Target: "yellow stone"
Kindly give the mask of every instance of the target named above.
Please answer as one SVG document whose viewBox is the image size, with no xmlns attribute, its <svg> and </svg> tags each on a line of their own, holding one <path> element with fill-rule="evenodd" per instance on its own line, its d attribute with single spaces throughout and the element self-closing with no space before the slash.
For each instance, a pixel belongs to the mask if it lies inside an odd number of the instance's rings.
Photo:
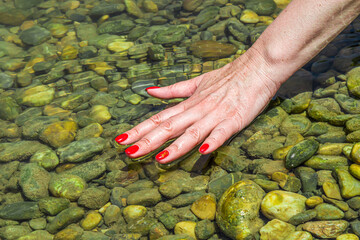
<svg viewBox="0 0 360 240">
<path fill-rule="evenodd" d="M 61 55 L 62 60 L 69 60 L 76 59 L 78 54 L 78 49 L 71 45 L 68 45 L 64 47 L 62 52 Z"/>
<path fill-rule="evenodd" d="M 191 206 L 191 211 L 199 218 L 204 220 L 205 219 L 214 220 L 216 211 L 216 200 L 213 196 L 209 195 L 204 195 L 206 196 L 203 196 L 194 202 Z"/>
<path fill-rule="evenodd" d="M 99 211 L 99 213 L 104 214 L 106 210 L 110 205 L 111 207 L 111 202 L 109 202 L 107 203 L 97 211 Z"/>
<path fill-rule="evenodd" d="M 268 16 L 259 16 L 259 21 L 265 24 L 266 25 L 270 25 L 274 20 L 272 17 Z"/>
<path fill-rule="evenodd" d="M 313 196 L 309 198 L 305 201 L 306 206 L 311 207 L 309 208 L 313 208 L 318 205 L 322 203 L 323 203 L 323 199 L 321 197 L 317 196 Z"/>
<path fill-rule="evenodd" d="M 48 143 L 52 146 L 56 148 L 69 144 L 71 142 L 75 139 L 77 128 L 77 124 L 73 121 L 59 121 L 61 122 L 56 122 L 49 125 L 41 132 L 40 136 L 39 136 L 41 140 Z"/>
<path fill-rule="evenodd" d="M 202 65 L 200 64 L 192 64 L 192 68 L 191 72 L 194 73 L 201 73 L 202 69 Z"/>
<path fill-rule="evenodd" d="M 333 199 L 342 200 L 341 194 L 339 186 L 335 183 L 329 182 L 325 182 L 322 187 L 323 187 L 324 192 L 326 196 Z"/>
<path fill-rule="evenodd" d="M 103 124 L 107 122 L 111 119 L 111 115 L 108 110 L 108 107 L 103 105 L 95 105 L 91 108 L 90 113 L 90 117 L 94 119 L 96 121 L 101 124 Z"/>
<path fill-rule="evenodd" d="M 295 231 L 295 226 L 292 225 L 283 221 L 277 219 L 273 219 L 260 229 L 261 240 L 272 240 L 279 239 L 277 240 L 283 239 L 287 239 L 286 237 L 291 233 Z"/>
<path fill-rule="evenodd" d="M 31 59 L 33 60 L 28 61 L 24 68 L 24 71 L 26 71 L 30 73 L 34 73 L 33 67 L 36 63 L 43 62 L 46 60 L 42 57 L 37 57 L 35 58 Z"/>
<path fill-rule="evenodd" d="M 53 105 L 47 105 L 45 106 L 44 107 L 43 114 L 47 116 L 58 116 L 61 120 L 70 116 L 71 115 L 71 111 L 65 110 L 63 108 L 57 107 Z"/>
<path fill-rule="evenodd" d="M 349 233 L 345 234 L 342 234 L 337 237 L 336 240 L 359 240 L 359 237 L 357 235 Z"/>
<path fill-rule="evenodd" d="M 188 235 L 193 238 L 196 239 L 197 239 L 195 232 L 196 222 L 188 221 L 182 221 L 184 222 L 179 222 L 175 225 L 174 232 L 176 234 L 184 234 Z"/>
<path fill-rule="evenodd" d="M 125 219 L 128 223 L 132 222 L 145 216 L 147 212 L 147 208 L 143 206 L 139 205 L 129 205 L 123 209 L 123 215 Z"/>
<path fill-rule="evenodd" d="M 70 240 L 79 239 L 81 237 L 82 233 L 82 230 L 81 232 L 71 228 L 67 228 L 60 231 L 54 235 L 54 240 Z"/>
<path fill-rule="evenodd" d="M 249 9 L 245 9 L 242 13 L 240 17 L 240 21 L 244 22 L 245 23 L 255 23 L 259 22 L 259 16 L 253 11 Z"/>
<path fill-rule="evenodd" d="M 350 156 L 352 161 L 358 164 L 360 164 L 360 142 L 357 142 L 357 144 L 356 142 L 352 148 Z"/>
<path fill-rule="evenodd" d="M 308 232 L 304 231 L 297 231 L 290 233 L 286 238 L 286 240 L 311 240 L 313 239 L 312 235 Z"/>
<path fill-rule="evenodd" d="M 89 211 L 89 212 L 81 222 L 80 225 L 84 230 L 91 230 L 98 226 L 102 219 L 102 215 L 99 213 L 95 211 Z"/>
<path fill-rule="evenodd" d="M 276 4 L 278 8 L 284 9 L 291 1 L 292 0 L 274 0 L 274 1 Z"/>
<path fill-rule="evenodd" d="M 60 38 L 65 36 L 68 31 L 68 27 L 62 24 L 54 23 L 53 23 L 48 26 L 48 30 L 50 31 L 52 36 L 56 38 Z"/>
<path fill-rule="evenodd" d="M 87 138 L 100 137 L 103 131 L 103 127 L 98 123 L 91 123 L 85 127 L 79 130 L 79 131 L 76 137 L 76 140 L 87 139 Z"/>
<path fill-rule="evenodd" d="M 32 27 L 36 24 L 35 23 L 33 20 L 27 20 L 29 21 L 24 21 L 20 27 L 21 30 L 23 31 Z"/>
<path fill-rule="evenodd" d="M 140 103 L 142 99 L 140 95 L 136 94 L 133 94 L 129 97 L 128 102 L 134 105 L 136 105 Z"/>
<path fill-rule="evenodd" d="M 80 47 L 84 47 L 88 46 L 88 41 L 84 40 L 85 41 L 81 41 L 79 44 Z"/>
<path fill-rule="evenodd" d="M 146 12 L 151 12 L 155 13 L 158 12 L 158 7 L 156 3 L 155 3 L 151 0 L 144 0 L 143 5 L 144 8 Z"/>
<path fill-rule="evenodd" d="M 272 180 L 276 181 L 279 185 L 280 187 L 284 187 L 285 186 L 287 181 L 289 177 L 288 175 L 282 172 L 274 172 L 271 177 Z"/>
<path fill-rule="evenodd" d="M 103 15 L 98 21 L 98 25 L 100 25 L 110 18 L 110 16 L 108 15 Z"/>
<path fill-rule="evenodd" d="M 117 41 L 109 43 L 107 47 L 108 49 L 109 50 L 113 52 L 122 52 L 126 51 L 133 46 L 134 46 L 134 43 L 132 42 L 126 42 Z"/>
<path fill-rule="evenodd" d="M 106 71 L 113 71 L 114 69 L 115 68 L 109 65 L 105 62 L 97 62 L 95 63 L 89 64 L 89 68 L 98 74 L 104 76 L 106 73 Z"/>
<path fill-rule="evenodd" d="M 324 155 L 341 155 L 344 147 L 347 146 L 352 146 L 352 144 L 344 143 L 324 143 L 326 144 L 321 144 L 319 147 L 317 154 Z"/>
<path fill-rule="evenodd" d="M 350 161 L 351 158 L 351 153 L 353 146 L 352 144 L 351 146 L 347 146 L 343 147 L 342 152 Z"/>
<path fill-rule="evenodd" d="M 349 171 L 352 176 L 360 180 L 360 165 L 356 164 L 351 164 L 349 168 Z"/>
<path fill-rule="evenodd" d="M 278 149 L 274 150 L 273 154 L 272 155 L 274 160 L 285 160 L 286 157 L 289 151 L 293 146 L 294 145 L 290 145 L 288 146 L 282 147 Z"/>
</svg>

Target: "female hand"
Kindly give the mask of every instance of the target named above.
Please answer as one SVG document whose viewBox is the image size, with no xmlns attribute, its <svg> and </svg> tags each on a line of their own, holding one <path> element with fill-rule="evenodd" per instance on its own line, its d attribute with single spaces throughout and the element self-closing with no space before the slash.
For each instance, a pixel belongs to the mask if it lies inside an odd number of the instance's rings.
<svg viewBox="0 0 360 240">
<path fill-rule="evenodd" d="M 120 144 L 136 143 L 124 151 L 130 158 L 136 158 L 155 150 L 168 140 L 177 137 L 179 138 L 155 157 L 160 164 L 168 163 L 184 155 L 197 145 L 203 142 L 199 150 L 201 154 L 207 154 L 215 150 L 234 134 L 245 127 L 261 112 L 280 86 L 268 76 L 262 69 L 269 68 L 268 64 L 255 52 L 249 51 L 233 62 L 219 69 L 207 73 L 192 79 L 161 88 L 148 88 L 148 93 L 152 96 L 165 99 L 181 97 L 189 97 L 188 99 L 155 115 L 126 132 L 118 136 L 115 140 Z"/>
</svg>

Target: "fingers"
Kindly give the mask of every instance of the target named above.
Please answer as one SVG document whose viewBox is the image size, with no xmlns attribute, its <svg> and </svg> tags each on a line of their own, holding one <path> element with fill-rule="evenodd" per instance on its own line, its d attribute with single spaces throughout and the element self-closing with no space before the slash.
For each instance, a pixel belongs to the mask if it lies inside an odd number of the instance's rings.
<svg viewBox="0 0 360 240">
<path fill-rule="evenodd" d="M 169 86 L 158 88 L 151 87 L 146 89 L 149 94 L 154 97 L 167 99 L 169 98 L 188 97 L 192 95 L 195 91 L 197 87 L 196 81 L 197 82 L 196 78 L 185 81 L 182 81 Z"/>
<path fill-rule="evenodd" d="M 215 124 L 221 119 L 218 113 L 213 112 L 193 125 L 186 129 L 185 133 L 178 138 L 175 142 L 161 152 L 156 155 L 156 159 L 159 163 L 163 164 L 168 163 L 180 157 L 193 149 L 197 145 L 203 141 L 206 138 L 203 144 L 201 145 L 202 151 L 199 151 L 203 154 L 207 154 L 215 150 L 219 147 L 229 138 L 238 131 L 238 124 L 234 122 L 232 118 L 221 121 L 219 124 Z M 210 133 L 209 137 L 205 138 L 207 137 Z"/>
</svg>

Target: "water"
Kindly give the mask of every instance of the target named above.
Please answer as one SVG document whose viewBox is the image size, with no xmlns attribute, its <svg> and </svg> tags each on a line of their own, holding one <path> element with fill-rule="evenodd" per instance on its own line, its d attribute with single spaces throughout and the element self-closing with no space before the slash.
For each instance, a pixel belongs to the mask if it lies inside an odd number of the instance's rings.
<svg viewBox="0 0 360 240">
<path fill-rule="evenodd" d="M 234 223 L 249 230 L 256 239 L 266 231 L 277 235 L 272 217 L 298 226 L 300 221 L 288 219 L 297 213 L 304 219 L 303 232 L 297 232 L 303 239 L 322 238 L 316 227 L 326 231 L 333 223 L 336 233 L 330 239 L 345 232 L 359 235 L 358 212 L 360 189 L 359 173 L 360 105 L 356 91 L 360 76 L 359 70 L 350 70 L 360 66 L 360 18 L 353 22 L 317 56 L 291 77 L 281 88 L 267 110 L 252 124 L 229 143 L 211 155 L 203 157 L 196 151 L 170 166 L 162 166 L 154 161 L 153 155 L 134 162 L 123 153 L 125 148 L 115 143 L 114 138 L 163 109 L 176 104 L 184 99 L 162 100 L 150 97 L 144 89 L 151 86 L 164 86 L 195 77 L 225 65 L 243 54 L 281 11 L 272 0 L 262 1 L 264 9 L 255 4 L 252 8 L 262 17 L 244 14 L 244 8 L 251 8 L 240 1 L 213 0 L 195 1 L 146 0 L 142 1 L 122 0 L 105 1 L 87 0 L 83 1 L 1 0 L 0 6 L 0 239 L 159 239 L 191 239 L 221 239 L 234 238 L 237 229 L 225 229 L 221 226 L 230 218 L 227 214 L 234 213 Z M 225 190 L 239 180 L 252 180 L 234 188 L 236 199 L 225 204 L 227 198 L 220 199 Z M 284 194 L 290 202 L 262 201 L 267 192 L 266 199 Z M 304 210 L 316 206 L 324 214 L 317 218 Z M 290 234 L 295 228 L 280 221 L 280 232 Z M 301 161 L 300 165 L 288 170 L 284 166 L 291 161 Z M 250 220 L 246 213 L 250 206 L 247 201 L 253 202 Z M 312 153 L 308 141 L 319 145 Z M 258 192 L 252 192 L 245 187 L 253 184 Z M 272 212 L 278 203 L 281 215 Z M 314 220 L 332 220 L 322 224 Z M 298 152 L 303 144 L 306 152 Z M 286 156 L 289 150 L 295 159 Z M 214 219 L 216 205 L 218 220 Z M 310 160 L 302 159 L 308 153 Z"/>
</svg>

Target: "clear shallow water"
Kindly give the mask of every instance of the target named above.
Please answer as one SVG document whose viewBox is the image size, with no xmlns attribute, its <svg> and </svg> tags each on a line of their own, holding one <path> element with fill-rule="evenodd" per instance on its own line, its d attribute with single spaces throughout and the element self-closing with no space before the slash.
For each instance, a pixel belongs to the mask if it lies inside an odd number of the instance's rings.
<svg viewBox="0 0 360 240">
<path fill-rule="evenodd" d="M 352 222 L 357 219 L 355 203 L 350 204 L 352 211 L 343 209 L 334 199 L 344 203 L 352 198 L 341 189 L 341 199 L 327 192 L 324 182 L 332 182 L 330 175 L 336 166 L 348 166 L 355 160 L 342 153 L 329 155 L 340 156 L 326 167 L 308 164 L 306 169 L 318 176 L 314 186 L 306 182 L 304 176 L 298 168 L 285 170 L 283 157 L 275 154 L 275 150 L 291 146 L 305 138 L 314 137 L 318 143 L 354 143 L 358 141 L 356 122 L 349 128 L 345 123 L 359 114 L 355 102 L 352 109 L 339 94 L 348 94 L 346 73 L 359 65 L 360 49 L 359 45 L 360 23 L 356 20 L 318 55 L 293 76 L 277 94 L 285 99 L 307 91 L 316 91 L 309 95 L 274 103 L 270 111 L 232 141 L 230 145 L 207 158 L 199 159 L 200 155 L 195 153 L 171 169 L 159 166 L 150 158 L 138 163 L 127 158 L 123 153 L 124 148 L 118 146 L 112 139 L 170 104 L 175 104 L 182 99 L 165 101 L 148 97 L 144 89 L 156 85 L 163 86 L 188 79 L 220 67 L 233 60 L 245 51 L 280 11 L 272 1 L 264 1 L 265 9 L 261 9 L 254 3 L 235 1 L 139 1 L 136 8 L 133 1 L 1 1 L 0 2 L 0 160 L 1 191 L 0 196 L 0 237 L 4 239 L 53 239 L 65 239 L 75 235 L 82 239 L 146 239 L 156 239 L 162 236 L 182 233 L 180 229 L 185 228 L 188 234 L 195 232 L 203 238 L 226 238 L 224 230 L 213 227 L 222 224 L 202 214 L 215 211 L 201 208 L 206 204 L 211 205 L 214 197 L 218 203 L 223 192 L 234 182 L 247 179 L 253 180 L 267 192 L 277 189 L 300 194 L 306 197 L 326 195 L 322 199 L 340 208 L 347 215 L 335 218 Z M 308 106 L 310 99 L 331 99 L 317 105 L 329 107 L 330 116 L 321 117 Z M 358 234 L 356 224 L 350 227 L 337 223 L 337 228 Z M 270 219 L 263 210 L 259 215 L 265 225 Z M 260 14 L 246 15 L 244 9 L 252 9 Z M 339 115 L 347 115 L 342 119 L 334 118 Z M 304 230 L 317 236 L 305 226 Z M 253 234 L 259 238 L 258 228 Z M 329 125 L 315 124 L 320 121 Z M 340 183 L 335 180 L 335 189 Z M 346 145 L 335 145 L 337 149 Z"/>
</svg>

